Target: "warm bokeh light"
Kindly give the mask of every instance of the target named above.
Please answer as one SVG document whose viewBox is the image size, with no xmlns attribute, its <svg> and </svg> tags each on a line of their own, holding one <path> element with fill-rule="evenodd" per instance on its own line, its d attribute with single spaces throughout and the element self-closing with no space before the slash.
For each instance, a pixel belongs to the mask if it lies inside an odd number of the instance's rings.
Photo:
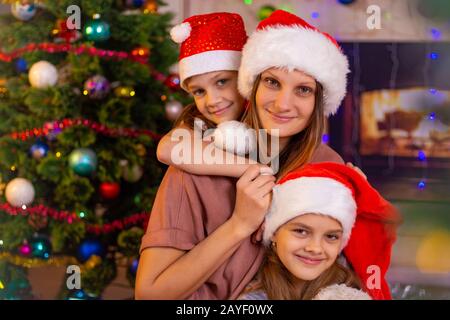
<svg viewBox="0 0 450 320">
<path fill-rule="evenodd" d="M 446 273 L 450 272 L 450 232 L 446 230 L 434 230 L 425 236 L 417 249 L 416 260 L 417 267 L 423 272 L 430 273 Z"/>
</svg>

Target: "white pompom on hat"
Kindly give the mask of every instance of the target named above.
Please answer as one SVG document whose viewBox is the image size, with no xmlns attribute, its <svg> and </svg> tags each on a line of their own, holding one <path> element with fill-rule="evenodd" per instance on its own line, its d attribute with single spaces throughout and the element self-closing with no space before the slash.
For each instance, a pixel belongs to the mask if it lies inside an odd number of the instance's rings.
<svg viewBox="0 0 450 320">
<path fill-rule="evenodd" d="M 227 121 L 220 123 L 214 131 L 214 143 L 217 148 L 242 156 L 252 152 L 256 149 L 257 143 L 255 130 L 250 129 L 245 123 L 235 120 Z"/>
<path fill-rule="evenodd" d="M 173 41 L 179 44 L 186 40 L 190 35 L 192 29 L 190 24 L 186 22 L 185 22 L 178 25 L 177 25 L 171 29 L 170 34 Z"/>
</svg>

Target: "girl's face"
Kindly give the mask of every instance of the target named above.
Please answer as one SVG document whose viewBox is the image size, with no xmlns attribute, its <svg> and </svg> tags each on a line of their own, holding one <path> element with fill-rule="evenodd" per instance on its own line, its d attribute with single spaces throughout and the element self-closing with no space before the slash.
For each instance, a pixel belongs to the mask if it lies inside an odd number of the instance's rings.
<svg viewBox="0 0 450 320">
<path fill-rule="evenodd" d="M 238 119 L 242 113 L 244 100 L 240 95 L 237 88 L 237 71 L 216 71 L 203 74 L 197 75 L 187 79 L 187 86 L 188 90 L 193 96 L 198 110 L 209 120 L 217 124 L 226 121 Z"/>
<path fill-rule="evenodd" d="M 315 79 L 300 71 L 295 70 L 290 72 L 284 69 L 270 68 L 262 73 L 260 82 L 256 92 L 256 109 L 263 128 L 268 130 L 275 129 L 279 129 L 279 135 L 280 139 L 287 139 L 305 129 L 312 114 L 315 106 L 315 97 L 316 83 Z"/>
<path fill-rule="evenodd" d="M 342 241 L 342 235 L 343 231 L 340 223 L 331 217 L 317 214 L 306 214 L 297 217 L 287 222 L 279 228 L 272 238 L 272 240 L 275 244 L 274 250 L 283 264 L 296 278 L 307 281 L 314 280 L 332 265 L 338 257 Z"/>
</svg>

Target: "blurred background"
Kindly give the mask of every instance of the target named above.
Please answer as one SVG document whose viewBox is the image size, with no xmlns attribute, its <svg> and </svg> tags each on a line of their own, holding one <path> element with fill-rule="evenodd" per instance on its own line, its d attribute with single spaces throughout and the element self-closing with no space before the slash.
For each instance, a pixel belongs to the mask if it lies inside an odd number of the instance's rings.
<svg viewBox="0 0 450 320">
<path fill-rule="evenodd" d="M 155 158 L 155 144 L 190 99 L 180 90 L 176 63 L 177 49 L 167 36 L 171 26 L 192 15 L 219 11 L 236 12 L 243 16 L 249 35 L 260 21 L 278 8 L 293 12 L 337 39 L 350 59 L 351 70 L 346 99 L 336 115 L 330 118 L 322 140 L 364 171 L 373 185 L 400 209 L 404 219 L 393 253 L 388 279 L 395 299 L 450 299 L 450 2 L 445 0 L 302 0 L 295 1 L 229 0 L 219 1 L 207 0 L 71 1 L 0 1 L 0 299 L 132 299 L 140 238 L 143 234 L 153 198 L 165 169 Z M 86 278 L 82 290 L 67 290 L 66 265 L 79 265 Z M 81 30 L 68 30 L 64 22 L 69 15 L 65 10 L 73 3 L 81 8 Z"/>
</svg>

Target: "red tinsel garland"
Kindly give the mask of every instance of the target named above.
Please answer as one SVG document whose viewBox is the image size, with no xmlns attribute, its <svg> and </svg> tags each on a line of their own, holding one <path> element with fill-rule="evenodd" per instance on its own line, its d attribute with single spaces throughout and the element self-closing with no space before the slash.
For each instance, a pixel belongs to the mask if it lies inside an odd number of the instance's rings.
<svg viewBox="0 0 450 320">
<path fill-rule="evenodd" d="M 128 217 L 121 219 L 115 220 L 109 223 L 102 225 L 93 225 L 87 226 L 87 231 L 96 235 L 109 233 L 123 230 L 127 227 L 131 226 L 140 225 L 146 230 L 146 225 L 149 217 L 149 213 L 142 212 L 144 213 L 138 213 Z"/>
<path fill-rule="evenodd" d="M 149 130 L 145 129 L 121 128 L 109 128 L 104 125 L 88 119 L 65 119 L 46 123 L 42 128 L 34 128 L 19 132 L 10 133 L 10 136 L 14 139 L 19 139 L 24 141 L 30 138 L 45 136 L 53 131 L 58 129 L 62 130 L 74 126 L 85 126 L 95 131 L 100 134 L 111 137 L 129 137 L 134 138 L 140 135 L 146 135 L 155 140 L 159 140 L 162 136 Z"/>
<path fill-rule="evenodd" d="M 75 221 L 80 220 L 76 213 L 67 211 L 59 211 L 45 206 L 41 204 L 32 207 L 28 207 L 24 209 L 18 207 L 14 207 L 7 203 L 0 203 L 0 210 L 4 211 L 11 215 L 15 216 L 19 215 L 23 216 L 32 215 L 36 215 L 44 217 L 48 217 L 52 218 L 56 220 L 63 220 L 70 224 Z"/>
<path fill-rule="evenodd" d="M 143 64 L 148 64 L 147 56 L 142 56 L 127 52 L 121 51 L 98 49 L 94 47 L 88 46 L 84 44 L 78 46 L 70 44 L 41 43 L 38 44 L 34 43 L 30 43 L 24 47 L 13 51 L 10 53 L 4 53 L 0 51 L 0 61 L 10 62 L 15 59 L 27 52 L 32 52 L 37 50 L 44 51 L 51 53 L 66 52 L 71 52 L 77 54 L 87 54 L 91 56 L 98 56 L 104 58 L 108 58 L 122 60 L 126 59 L 137 62 Z"/>
<path fill-rule="evenodd" d="M 56 220 L 65 221 L 70 224 L 76 221 L 83 221 L 75 212 L 63 211 L 59 211 L 45 206 L 41 204 L 32 207 L 28 207 L 25 209 L 14 207 L 7 203 L 0 203 L 0 211 L 3 211 L 13 216 L 21 215 L 22 216 L 33 215 L 52 218 Z M 128 227 L 132 226 L 141 225 L 145 230 L 149 214 L 149 213 L 144 212 L 142 213 L 137 213 L 130 216 L 112 221 L 103 225 L 87 225 L 87 232 L 92 233 L 97 235 L 110 233 L 123 230 Z"/>
</svg>

